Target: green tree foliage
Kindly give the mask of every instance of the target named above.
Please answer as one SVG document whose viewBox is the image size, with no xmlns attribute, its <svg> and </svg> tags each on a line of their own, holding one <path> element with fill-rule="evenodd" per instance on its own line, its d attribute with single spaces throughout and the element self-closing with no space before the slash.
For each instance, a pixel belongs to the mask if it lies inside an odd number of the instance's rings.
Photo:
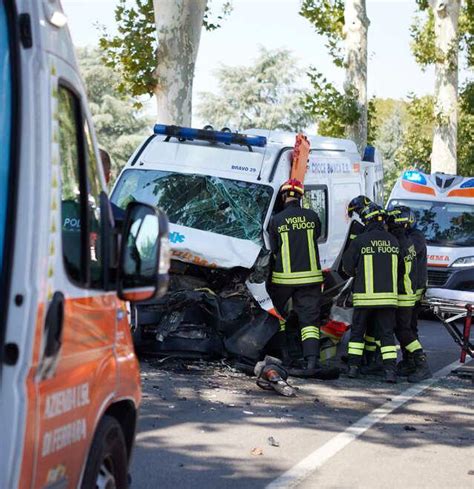
<svg viewBox="0 0 474 489">
<path fill-rule="evenodd" d="M 383 156 L 384 162 L 387 166 L 387 170 L 394 165 L 396 153 L 403 143 L 404 129 L 406 122 L 406 103 L 389 99 L 378 99 L 374 101 L 377 108 L 377 120 L 379 125 L 377 134 L 374 143 Z"/>
<path fill-rule="evenodd" d="M 302 93 L 296 86 L 299 76 L 299 71 L 296 61 L 288 50 L 280 50 L 270 51 L 260 47 L 258 56 L 251 66 L 221 66 L 216 72 L 219 88 L 217 93 L 205 92 L 200 94 L 200 102 L 198 106 L 198 116 L 204 121 L 218 128 L 225 126 L 242 129 L 253 127 L 298 131 L 308 126 L 311 121 L 311 117 L 303 111 L 298 101 Z"/>
<path fill-rule="evenodd" d="M 410 27 L 412 42 L 411 46 L 413 54 L 417 62 L 424 68 L 438 62 L 443 63 L 443 56 L 436 48 L 435 44 L 434 15 L 428 0 L 416 0 L 419 9 L 419 13 L 415 17 Z M 458 44 L 460 55 L 464 54 L 467 66 L 472 66 L 474 61 L 474 2 L 471 0 L 464 0 L 461 4 L 461 9 L 459 19 L 459 35 Z"/>
<path fill-rule="evenodd" d="M 344 56 L 342 42 L 344 35 L 343 31 L 344 27 L 344 0 L 303 0 L 299 13 L 311 23 L 318 34 L 326 38 L 326 47 L 336 66 L 343 67 L 344 63 Z"/>
<path fill-rule="evenodd" d="M 151 124 L 151 119 L 146 117 L 136 109 L 134 99 L 121 94 L 119 88 L 121 80 L 119 75 L 101 61 L 101 53 L 99 49 L 79 48 L 77 52 L 81 71 L 86 87 L 92 115 L 98 139 L 99 145 L 109 152 L 112 159 L 112 175 L 116 176 L 138 145 L 146 135 Z"/>
<path fill-rule="evenodd" d="M 384 160 L 385 180 L 385 194 L 388 195 L 396 179 L 404 170 L 415 167 L 429 173 L 430 167 L 431 143 L 435 120 L 434 115 L 434 100 L 432 96 L 418 97 L 410 95 L 407 102 L 395 100 L 376 100 L 379 129 L 374 145 L 380 150 Z M 458 174 L 466 176 L 474 176 L 474 83 L 466 83 L 461 91 L 459 106 L 458 148 Z"/>
<path fill-rule="evenodd" d="M 153 94 L 156 83 L 154 72 L 157 62 L 156 58 L 157 44 L 153 4 L 152 0 L 135 0 L 134 6 L 127 6 L 127 0 L 119 0 L 115 10 L 115 19 L 117 27 L 117 35 L 111 36 L 103 26 L 99 45 L 103 53 L 103 59 L 107 67 L 115 71 L 119 76 L 118 90 L 122 93 L 127 93 L 133 97 Z"/>
<path fill-rule="evenodd" d="M 119 75 L 120 79 L 118 86 L 119 91 L 134 97 L 145 95 L 152 96 L 158 82 L 155 75 L 156 66 L 159 61 L 157 57 L 158 44 L 153 4 L 153 0 L 134 0 L 132 7 L 129 0 L 119 0 L 115 10 L 115 19 L 117 27 L 117 35 L 110 35 L 102 26 L 102 36 L 99 41 L 105 65 L 113 70 Z M 208 4 L 204 18 L 203 26 L 206 30 L 211 31 L 218 29 L 223 21 L 232 12 L 232 2 L 228 1 L 223 4 L 221 13 L 213 13 Z"/>
<path fill-rule="evenodd" d="M 384 169 L 385 175 L 384 182 L 386 198 L 388 196 L 395 181 L 403 170 L 416 167 L 424 171 L 429 171 L 429 160 L 431 152 L 431 145 L 433 126 L 433 97 L 417 97 L 410 94 L 408 102 L 390 99 L 379 99 L 374 102 L 377 108 L 378 131 L 374 143 L 381 153 L 384 161 Z"/>
<path fill-rule="evenodd" d="M 434 106 L 433 97 L 430 96 L 418 97 L 412 94 L 408 96 L 409 102 L 407 106 L 407 123 L 404 131 L 403 144 L 396 153 L 395 158 L 396 165 L 401 169 L 416 167 L 426 172 L 430 172 L 430 158 L 432 147 L 432 137 L 434 125 Z"/>
<path fill-rule="evenodd" d="M 323 76 L 316 68 L 312 67 L 308 73 L 311 85 L 311 91 L 306 92 L 301 100 L 304 110 L 318 123 L 318 133 L 322 135 L 334 137 L 344 137 L 347 124 L 350 125 L 358 120 L 360 116 L 354 91 L 348 90 L 341 93 L 338 89 Z"/>
<path fill-rule="evenodd" d="M 348 127 L 356 125 L 361 117 L 361 111 L 358 104 L 358 92 L 355 87 L 346 84 L 341 91 L 325 78 L 323 74 L 312 66 L 307 74 L 312 87 L 303 97 L 302 104 L 306 112 L 318 122 L 318 134 L 336 137 L 346 137 Z M 317 34 L 325 38 L 325 45 L 335 65 L 341 68 L 345 68 L 344 57 L 344 26 L 345 20 L 344 7 L 344 0 L 303 0 L 299 13 L 312 24 Z M 377 129 L 377 119 L 375 115 L 375 104 L 369 101 L 367 109 L 367 141 L 370 145 L 374 141 Z"/>
<path fill-rule="evenodd" d="M 461 175 L 470 176 L 474 176 L 474 82 L 470 82 L 465 85 L 461 91 L 460 96 L 460 111 L 458 124 L 458 170 Z"/>
<path fill-rule="evenodd" d="M 360 114 L 357 102 L 357 95 L 355 89 L 351 88 L 346 88 L 341 92 L 330 82 L 316 68 L 311 67 L 308 73 L 307 72 L 311 85 L 311 89 L 303 94 L 300 100 L 301 105 L 310 118 L 316 121 L 318 125 L 318 134 L 325 136 L 336 137 L 342 138 L 346 136 L 346 128 L 358 121 Z M 376 115 L 377 111 L 377 105 L 374 98 L 368 103 L 368 144 L 373 144 L 376 138 L 378 123 L 379 119 Z"/>
</svg>

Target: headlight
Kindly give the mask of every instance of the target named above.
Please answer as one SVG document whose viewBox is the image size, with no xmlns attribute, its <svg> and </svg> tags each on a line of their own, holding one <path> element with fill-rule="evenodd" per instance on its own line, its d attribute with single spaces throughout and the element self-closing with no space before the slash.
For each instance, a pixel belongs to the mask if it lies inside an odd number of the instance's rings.
<svg viewBox="0 0 474 489">
<path fill-rule="evenodd" d="M 474 268 L 474 256 L 469 256 L 467 257 L 463 257 L 458 259 L 454 261 L 451 267 L 468 267 L 473 266 Z"/>
</svg>

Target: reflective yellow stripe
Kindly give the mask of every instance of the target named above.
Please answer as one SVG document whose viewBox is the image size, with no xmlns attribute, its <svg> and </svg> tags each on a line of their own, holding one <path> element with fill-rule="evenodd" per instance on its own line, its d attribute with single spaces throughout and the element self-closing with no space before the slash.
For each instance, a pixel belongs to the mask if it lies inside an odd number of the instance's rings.
<svg viewBox="0 0 474 489">
<path fill-rule="evenodd" d="M 320 276 L 322 277 L 322 271 L 309 271 L 295 272 L 287 273 L 277 272 L 273 272 L 273 276 L 277 278 L 303 278 L 307 277 Z"/>
<path fill-rule="evenodd" d="M 414 307 L 416 303 L 417 299 L 416 295 L 400 295 L 398 298 L 398 303 L 399 307 Z"/>
<path fill-rule="evenodd" d="M 359 349 L 359 350 L 363 350 L 365 345 L 364 343 L 356 342 L 349 342 L 348 346 L 352 348 Z"/>
<path fill-rule="evenodd" d="M 291 262 L 290 255 L 289 240 L 288 233 L 283 233 L 281 234 L 282 244 L 282 259 L 283 273 L 287 274 L 292 272 L 291 271 Z"/>
<path fill-rule="evenodd" d="M 354 307 L 374 307 L 379 306 L 396 307 L 398 306 L 398 302 L 396 298 L 395 299 L 391 299 L 365 300 L 358 300 L 353 302 Z"/>
<path fill-rule="evenodd" d="M 392 255 L 392 277 L 393 291 L 394 293 L 398 293 L 398 256 L 396 255 Z"/>
<path fill-rule="evenodd" d="M 323 278 L 322 273 L 318 274 L 313 274 L 299 278 L 300 277 L 294 277 L 291 275 L 281 277 L 279 274 L 273 273 L 272 279 L 272 283 L 276 284 L 289 285 L 297 285 L 312 284 L 323 283 Z"/>
<path fill-rule="evenodd" d="M 422 297 L 424 292 L 424 288 L 421 288 L 416 290 L 417 301 L 421 300 Z"/>
<path fill-rule="evenodd" d="M 376 351 L 377 348 L 376 345 L 371 345 L 367 344 L 366 346 L 365 344 L 365 350 L 368 351 L 373 352 L 371 351 Z"/>
<path fill-rule="evenodd" d="M 397 352 L 396 347 L 395 345 L 391 345 L 389 346 L 384 346 L 380 348 L 382 355 L 382 359 L 385 360 L 396 359 L 397 357 Z"/>
<path fill-rule="evenodd" d="M 279 320 L 280 327 L 279 331 L 282 332 L 286 331 L 286 321 Z"/>
<path fill-rule="evenodd" d="M 308 247 L 310 263 L 310 270 L 313 272 L 319 271 L 317 263 L 316 256 L 314 241 L 314 230 L 312 229 L 308 229 L 307 231 Z"/>
<path fill-rule="evenodd" d="M 358 293 L 354 293 L 353 298 L 353 302 L 354 306 L 382 305 L 393 306 L 398 306 L 398 296 L 396 293 L 384 292 L 382 293 L 374 293 L 370 294 Z"/>
<path fill-rule="evenodd" d="M 373 277 L 373 256 L 371 255 L 365 255 L 364 258 L 365 285 L 365 287 L 366 294 L 373 294 L 374 290 Z"/>
<path fill-rule="evenodd" d="M 422 349 L 422 345 L 421 344 L 418 340 L 414 340 L 414 341 L 410 343 L 405 347 L 408 352 L 412 353 L 415 351 Z"/>
<path fill-rule="evenodd" d="M 366 335 L 365 334 L 364 339 L 367 342 L 375 343 L 375 337 L 370 336 Z"/>
<path fill-rule="evenodd" d="M 405 265 L 404 283 L 405 293 L 409 295 L 413 294 L 412 283 L 411 284 L 410 274 L 412 267 L 412 262 L 406 262 Z"/>
<path fill-rule="evenodd" d="M 314 326 L 306 326 L 308 327 L 303 327 L 301 330 L 301 337 L 303 341 L 307 339 L 319 339 L 320 337 L 320 332 L 318 327 Z"/>
</svg>

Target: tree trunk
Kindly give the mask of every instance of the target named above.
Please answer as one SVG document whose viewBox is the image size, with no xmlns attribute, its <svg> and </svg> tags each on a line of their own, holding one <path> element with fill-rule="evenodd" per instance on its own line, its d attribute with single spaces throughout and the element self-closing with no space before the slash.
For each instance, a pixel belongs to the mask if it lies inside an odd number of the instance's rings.
<svg viewBox="0 0 474 489">
<path fill-rule="evenodd" d="M 460 0 L 431 0 L 435 21 L 435 40 L 437 55 L 440 59 L 435 66 L 435 125 L 431 161 L 431 173 L 438 171 L 456 175 L 457 170 L 457 109 L 458 87 L 458 23 L 460 7 Z"/>
<path fill-rule="evenodd" d="M 351 126 L 347 128 L 348 137 L 355 141 L 362 155 L 367 143 L 367 39 L 368 29 L 370 22 L 367 16 L 365 0 L 346 0 L 344 13 L 345 21 L 344 29 L 346 58 L 345 60 L 346 70 L 345 89 L 355 88 L 357 99 L 357 103 L 360 114 L 359 120 Z"/>
<path fill-rule="evenodd" d="M 204 14 L 208 0 L 153 0 L 158 40 L 157 65 L 156 73 L 157 81 L 157 87 L 155 93 L 157 104 L 157 120 L 164 124 L 191 125 L 192 109 L 192 94 L 194 71 L 200 40 Z"/>
</svg>

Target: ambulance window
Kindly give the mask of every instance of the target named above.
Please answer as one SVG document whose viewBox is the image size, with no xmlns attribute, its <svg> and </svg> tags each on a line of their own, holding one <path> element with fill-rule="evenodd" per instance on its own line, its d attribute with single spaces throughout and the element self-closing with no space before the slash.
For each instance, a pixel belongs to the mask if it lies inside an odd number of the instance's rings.
<svg viewBox="0 0 474 489">
<path fill-rule="evenodd" d="M 63 255 L 66 271 L 71 279 L 77 282 L 83 282 L 85 277 L 81 265 L 84 258 L 82 254 L 83 232 L 81 225 L 81 190 L 79 169 L 80 157 L 80 107 L 77 97 L 67 88 L 60 86 L 58 90 L 59 138 L 59 147 L 61 171 L 61 195 Z"/>
<path fill-rule="evenodd" d="M 89 240 L 91 288 L 100 288 L 102 285 L 102 263 L 100 249 L 101 249 L 100 222 L 100 193 L 102 189 L 99 177 L 97 163 L 97 159 L 95 154 L 90 130 L 86 121 L 84 127 L 84 131 L 87 148 L 87 189 L 88 193 L 87 197 L 89 221 Z"/>
<path fill-rule="evenodd" d="M 318 241 L 323 243 L 327 237 L 328 217 L 328 201 L 327 186 L 305 186 L 305 193 L 303 199 L 303 207 L 314 210 L 318 215 L 321 222 L 321 235 Z"/>
</svg>

